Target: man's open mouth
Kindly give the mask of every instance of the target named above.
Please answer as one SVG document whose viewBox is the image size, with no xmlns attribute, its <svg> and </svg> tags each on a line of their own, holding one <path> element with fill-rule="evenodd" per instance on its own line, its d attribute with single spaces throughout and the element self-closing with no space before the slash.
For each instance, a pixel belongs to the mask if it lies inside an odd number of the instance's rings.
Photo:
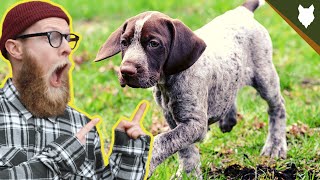
<svg viewBox="0 0 320 180">
<path fill-rule="evenodd" d="M 68 68 L 68 64 L 67 63 L 65 64 L 61 64 L 63 65 L 58 66 L 52 74 L 51 79 L 50 81 L 52 86 L 56 87 L 60 87 L 62 86 L 62 82 L 64 74 L 64 72 L 65 74 Z"/>
</svg>

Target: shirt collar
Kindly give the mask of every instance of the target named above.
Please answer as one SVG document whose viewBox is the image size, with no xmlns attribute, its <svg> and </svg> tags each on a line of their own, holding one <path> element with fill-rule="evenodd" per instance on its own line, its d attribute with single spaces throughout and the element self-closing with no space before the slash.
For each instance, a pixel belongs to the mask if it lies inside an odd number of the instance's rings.
<svg viewBox="0 0 320 180">
<path fill-rule="evenodd" d="M 11 78 L 9 78 L 5 84 L 3 88 L 5 97 L 18 112 L 23 116 L 25 120 L 28 120 L 34 116 L 25 108 L 25 107 L 21 102 L 19 98 L 19 93 L 13 83 Z M 50 118 L 45 118 L 47 119 L 51 121 L 51 122 L 55 122 L 56 118 L 57 117 L 48 117 Z"/>
<path fill-rule="evenodd" d="M 7 100 L 11 103 L 12 107 L 14 107 L 26 120 L 30 119 L 33 115 L 29 112 L 21 102 L 19 98 L 19 94 L 16 88 L 13 83 L 11 78 L 9 78 L 5 84 L 3 88 L 4 91 L 4 95 Z"/>
</svg>

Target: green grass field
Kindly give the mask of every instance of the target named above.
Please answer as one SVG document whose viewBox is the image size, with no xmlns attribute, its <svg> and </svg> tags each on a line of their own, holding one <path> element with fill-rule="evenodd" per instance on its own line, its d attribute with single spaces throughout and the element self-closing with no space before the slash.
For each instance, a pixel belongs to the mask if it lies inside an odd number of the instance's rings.
<svg viewBox="0 0 320 180">
<path fill-rule="evenodd" d="M 204 141 L 198 144 L 202 157 L 202 169 L 205 179 L 218 179 L 239 178 L 229 170 L 240 173 L 246 168 L 259 172 L 258 179 L 273 179 L 277 176 L 276 172 L 284 172 L 294 165 L 295 179 L 320 179 L 320 62 L 320 57 L 270 6 L 266 4 L 255 12 L 255 17 L 269 32 L 274 46 L 273 60 L 281 80 L 281 90 L 286 102 L 287 118 L 287 130 L 288 156 L 286 160 L 272 160 L 259 156 L 265 140 L 268 127 L 267 105 L 260 97 L 253 88 L 247 87 L 240 91 L 237 101 L 239 116 L 239 121 L 232 132 L 223 134 L 215 123 L 212 127 Z M 125 0 L 114 1 L 94 0 L 77 0 L 73 1 L 65 0 L 54 0 L 65 7 L 73 18 L 73 30 L 82 36 L 81 43 L 73 55 L 73 59 L 80 63 L 76 65 L 73 71 L 74 105 L 91 115 L 100 115 L 103 119 L 103 124 L 99 127 L 106 142 L 110 139 L 112 125 L 122 116 L 129 117 L 138 103 L 144 99 L 150 101 L 151 105 L 144 122 L 146 129 L 151 130 L 158 124 L 159 128 L 154 133 L 163 131 L 164 117 L 153 99 L 151 89 L 141 89 L 121 88 L 118 81 L 116 71 L 121 63 L 120 54 L 108 60 L 97 63 L 92 62 L 100 47 L 111 33 L 128 18 L 146 10 L 155 10 L 163 12 L 174 18 L 178 18 L 191 28 L 195 30 L 224 12 L 241 4 L 242 0 L 225 1 L 221 0 L 175 0 L 157 1 L 137 0 L 133 1 Z M 173 155 L 159 166 L 151 179 L 169 179 L 176 171 L 178 167 L 177 155 Z M 10 5 L 18 1 L 10 0 L 2 0 L 0 7 L 1 17 Z M 0 61 L 0 78 L 4 78 L 8 71 L 7 63 Z M 240 168 L 232 169 L 236 163 Z M 269 168 L 260 168 L 262 165 Z"/>
</svg>

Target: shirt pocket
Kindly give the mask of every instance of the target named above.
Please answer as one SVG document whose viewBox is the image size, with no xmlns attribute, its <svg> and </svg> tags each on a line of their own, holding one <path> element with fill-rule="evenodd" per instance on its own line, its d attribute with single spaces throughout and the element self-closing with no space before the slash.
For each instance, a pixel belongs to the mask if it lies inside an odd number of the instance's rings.
<svg viewBox="0 0 320 180">
<path fill-rule="evenodd" d="M 21 148 L 11 147 L 0 147 L 0 170 L 2 170 L 16 166 L 26 161 L 27 161 L 27 155 L 25 150 Z"/>
</svg>

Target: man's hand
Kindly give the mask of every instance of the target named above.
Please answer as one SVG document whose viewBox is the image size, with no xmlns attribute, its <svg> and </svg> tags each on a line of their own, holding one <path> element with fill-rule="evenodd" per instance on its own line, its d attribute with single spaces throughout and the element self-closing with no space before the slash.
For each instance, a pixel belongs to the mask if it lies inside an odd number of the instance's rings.
<svg viewBox="0 0 320 180">
<path fill-rule="evenodd" d="M 116 129 L 127 133 L 127 135 L 131 138 L 136 139 L 142 135 L 146 135 L 145 134 L 142 129 L 140 125 L 140 121 L 142 121 L 142 117 L 146 109 L 147 105 L 147 103 L 143 102 L 139 107 L 139 108 L 135 114 L 131 122 L 122 119 L 116 128 Z"/>
<path fill-rule="evenodd" d="M 92 120 L 83 127 L 80 130 L 76 135 L 76 136 L 83 145 L 86 143 L 86 134 L 90 132 L 90 131 L 100 120 L 101 119 L 97 118 Z"/>
<path fill-rule="evenodd" d="M 141 128 L 140 123 L 141 120 L 147 105 L 146 103 L 142 103 L 134 116 L 131 122 L 124 120 L 121 121 L 116 128 L 116 129 L 127 133 L 127 135 L 131 138 L 136 139 L 142 135 L 146 135 L 145 134 Z M 90 132 L 90 130 L 101 120 L 98 118 L 92 120 L 83 127 L 80 130 L 76 135 L 76 136 L 82 144 L 85 144 L 86 142 L 86 134 Z"/>
</svg>

